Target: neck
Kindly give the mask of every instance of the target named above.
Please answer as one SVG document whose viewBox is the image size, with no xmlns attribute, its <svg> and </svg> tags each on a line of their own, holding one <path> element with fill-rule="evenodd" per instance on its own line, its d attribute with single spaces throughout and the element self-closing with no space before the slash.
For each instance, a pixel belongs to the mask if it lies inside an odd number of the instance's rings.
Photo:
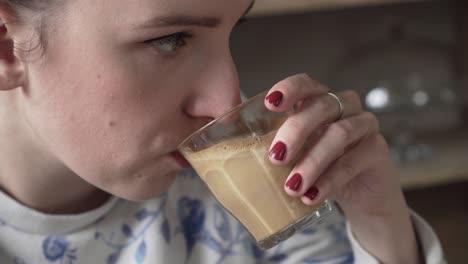
<svg viewBox="0 0 468 264">
<path fill-rule="evenodd" d="M 41 212 L 55 214 L 73 214 L 88 211 L 100 206 L 108 199 L 110 195 L 86 182 L 70 170 L 52 154 L 48 152 L 28 125 L 26 120 L 19 110 L 16 91 L 9 91 L 0 94 L 0 130 L 0 189 L 24 205 Z"/>
</svg>

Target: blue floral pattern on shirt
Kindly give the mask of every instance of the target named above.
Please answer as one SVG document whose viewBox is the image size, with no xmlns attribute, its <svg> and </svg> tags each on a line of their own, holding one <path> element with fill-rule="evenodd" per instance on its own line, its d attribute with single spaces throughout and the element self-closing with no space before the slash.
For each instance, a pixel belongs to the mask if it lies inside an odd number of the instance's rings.
<svg viewBox="0 0 468 264">
<path fill-rule="evenodd" d="M 122 252 L 137 243 L 139 243 L 134 253 L 134 257 L 135 263 L 139 264 L 144 263 L 147 253 L 147 245 L 144 238 L 147 230 L 157 223 L 157 221 L 161 216 L 167 200 L 167 196 L 163 195 L 160 199 L 160 205 L 156 210 L 152 210 L 145 208 L 138 210 L 134 215 L 134 219 L 143 224 L 139 230 L 134 230 L 130 225 L 125 223 L 120 226 L 120 232 L 128 239 L 122 243 L 116 243 L 112 241 L 113 234 L 106 235 L 100 230 L 99 222 L 96 227 L 95 239 L 101 241 L 114 251 L 107 257 L 107 264 L 113 264 L 117 263 Z M 160 229 L 163 236 L 162 237 L 168 244 L 170 240 L 170 229 L 168 219 L 164 219 L 160 225 Z"/>
<path fill-rule="evenodd" d="M 59 237 L 49 236 L 44 239 L 42 246 L 44 256 L 49 262 L 53 263 L 57 262 L 62 263 L 72 264 L 76 259 L 76 249 L 71 249 L 70 244 L 65 237 Z"/>
<path fill-rule="evenodd" d="M 228 256 L 240 253 L 233 250 L 236 246 L 242 246 L 244 252 L 249 253 L 257 260 L 266 260 L 277 263 L 287 259 L 286 253 L 278 253 L 268 257 L 264 253 L 253 240 L 250 235 L 239 222 L 231 223 L 228 214 L 220 205 L 216 203 L 212 205 L 215 227 L 212 231 L 204 225 L 206 219 L 205 214 L 206 209 L 201 200 L 193 199 L 186 197 L 182 197 L 178 203 L 179 219 L 183 235 L 184 233 L 187 249 L 187 259 L 189 258 L 195 243 L 202 243 L 218 254 L 218 259 L 215 263 L 222 263 Z M 280 252 L 281 247 L 277 247 L 275 251 Z"/>
<path fill-rule="evenodd" d="M 187 263 L 198 244 L 218 257 L 209 263 L 222 263 L 229 257 L 241 254 L 260 263 L 282 263 L 295 253 L 294 251 L 283 250 L 283 243 L 266 252 L 260 249 L 244 227 L 213 199 L 206 200 L 186 195 L 173 197 L 173 203 L 169 219 L 166 211 L 169 198 L 169 194 L 165 194 L 157 199 L 151 206 L 135 207 L 135 212 L 131 214 L 125 219 L 119 219 L 117 223 L 110 221 L 111 225 L 101 226 L 101 222 L 107 217 L 102 218 L 95 224 L 94 241 L 107 247 L 104 259 L 96 263 L 114 264 L 119 262 L 123 254 L 133 256 L 133 263 L 139 264 L 148 263 L 153 260 L 148 258 L 149 251 L 155 250 L 154 246 L 148 242 L 147 236 L 157 237 L 158 241 L 171 247 L 171 242 L 182 237 L 185 244 L 185 251 L 180 251 Z M 78 264 L 77 258 L 78 250 L 70 241 L 68 236 L 46 236 L 41 241 L 41 250 L 44 257 L 49 263 L 70 264 Z M 336 244 L 348 243 L 344 221 L 303 230 L 300 235 L 313 237 L 322 235 L 325 231 L 328 237 Z M 353 255 L 351 251 L 346 251 L 329 256 L 311 257 L 300 262 L 305 264 L 326 263 L 353 263 Z M 193 172 L 187 171 L 181 176 L 188 181 L 198 181 Z M 16 256 L 13 260 L 13 264 L 28 264 L 21 258 Z M 0 220 L 0 227 L 9 225 Z M 119 237 L 124 239 L 114 239 Z M 155 235 L 154 230 L 158 231 Z"/>
</svg>

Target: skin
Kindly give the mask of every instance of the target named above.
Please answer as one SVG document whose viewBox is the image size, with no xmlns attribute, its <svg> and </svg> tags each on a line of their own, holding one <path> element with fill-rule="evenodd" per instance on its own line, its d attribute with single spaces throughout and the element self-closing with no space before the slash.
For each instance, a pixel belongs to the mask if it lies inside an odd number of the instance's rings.
<svg viewBox="0 0 468 264">
<path fill-rule="evenodd" d="M 251 4 L 251 0 L 220 1 L 214 0 L 142 0 L 136 5 L 130 0 L 75 0 L 66 2 L 50 25 L 46 49 L 24 52 L 35 38 L 34 22 L 17 24 L 5 8 L 0 10 L 0 17 L 6 24 L 0 32 L 0 91 L 0 146 L 0 186 L 2 190 L 26 206 L 48 213 L 80 213 L 99 206 L 112 194 L 129 200 L 145 200 L 167 191 L 181 167 L 172 155 L 179 143 L 192 132 L 240 102 L 238 77 L 229 51 L 229 37 L 232 29 Z M 279 82 L 268 92 L 280 91 L 284 98 L 277 107 L 265 100 L 265 105 L 272 111 L 284 111 L 298 102 L 300 106 L 279 131 L 273 143 L 284 142 L 288 148 L 283 162 L 270 157 L 273 163 L 283 165 L 292 160 L 307 139 L 310 146 L 292 172 L 302 174 L 302 184 L 297 192 L 285 187 L 286 192 L 310 205 L 316 205 L 331 197 L 337 201 L 345 213 L 357 238 L 366 249 L 385 263 L 419 263 L 419 253 L 409 214 L 395 170 L 388 156 L 388 148 L 378 129 L 378 122 L 372 114 L 363 112 L 357 94 L 349 91 L 338 93 L 344 104 L 343 117 L 336 122 L 339 110 L 336 100 L 327 94 L 330 88 L 301 73 Z M 148 23 L 151 19 L 178 15 L 204 17 L 199 25 L 165 25 L 170 19 L 152 26 Z M 160 41 L 161 37 L 186 31 L 192 36 L 181 42 Z M 320 191 L 313 201 L 302 195 L 313 185 Z M 313 131 L 322 131 L 319 137 Z"/>
</svg>

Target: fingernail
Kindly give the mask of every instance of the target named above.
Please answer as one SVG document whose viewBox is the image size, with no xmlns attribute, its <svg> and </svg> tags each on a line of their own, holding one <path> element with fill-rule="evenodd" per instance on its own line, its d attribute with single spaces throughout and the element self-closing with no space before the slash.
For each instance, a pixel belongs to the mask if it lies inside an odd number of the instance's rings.
<svg viewBox="0 0 468 264">
<path fill-rule="evenodd" d="M 268 155 L 276 160 L 280 161 L 284 160 L 285 154 L 286 156 L 286 151 L 287 147 L 286 146 L 283 142 L 279 141 L 278 141 L 270 151 Z"/>
<path fill-rule="evenodd" d="M 314 200 L 317 196 L 319 192 L 319 190 L 314 186 L 313 186 L 309 188 L 304 195 L 306 197 L 310 199 L 310 200 Z"/>
<path fill-rule="evenodd" d="M 300 190 L 299 189 L 302 182 L 302 178 L 301 174 L 297 173 L 295 173 L 285 185 L 286 185 L 286 187 L 294 191 Z"/>
<path fill-rule="evenodd" d="M 278 106 L 281 104 L 283 97 L 283 93 L 279 91 L 275 91 L 273 92 L 265 98 L 269 103 L 277 107 Z"/>
</svg>

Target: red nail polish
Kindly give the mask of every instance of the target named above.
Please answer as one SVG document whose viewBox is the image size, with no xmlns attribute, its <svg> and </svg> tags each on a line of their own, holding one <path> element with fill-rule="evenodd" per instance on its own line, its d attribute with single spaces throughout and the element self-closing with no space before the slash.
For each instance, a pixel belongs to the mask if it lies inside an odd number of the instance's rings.
<svg viewBox="0 0 468 264">
<path fill-rule="evenodd" d="M 280 161 L 284 160 L 284 158 L 286 154 L 287 147 L 286 146 L 283 142 L 279 141 L 278 141 L 270 151 L 268 155 L 276 160 Z"/>
<path fill-rule="evenodd" d="M 304 195 L 306 197 L 310 199 L 310 200 L 314 200 L 318 195 L 319 191 L 315 186 L 311 186 L 313 187 L 310 187 Z"/>
<path fill-rule="evenodd" d="M 286 185 L 286 187 L 294 191 L 300 190 L 299 189 L 302 182 L 302 178 L 301 174 L 297 173 L 295 173 L 285 185 Z"/>
<path fill-rule="evenodd" d="M 273 92 L 265 98 L 269 103 L 277 107 L 278 106 L 281 104 L 283 97 L 283 93 L 279 91 L 275 91 Z"/>
</svg>

